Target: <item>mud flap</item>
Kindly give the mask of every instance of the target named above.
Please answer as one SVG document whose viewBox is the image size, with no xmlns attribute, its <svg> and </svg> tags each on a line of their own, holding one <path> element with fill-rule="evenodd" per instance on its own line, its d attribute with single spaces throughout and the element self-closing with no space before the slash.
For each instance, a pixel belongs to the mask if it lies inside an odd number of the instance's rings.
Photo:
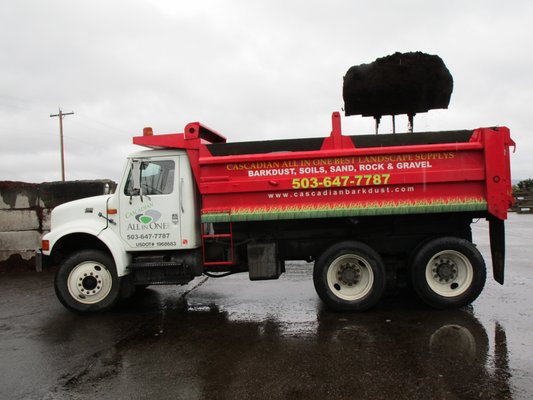
<svg viewBox="0 0 533 400">
<path fill-rule="evenodd" d="M 489 219 L 489 224 L 490 240 L 493 269 L 493 276 L 496 281 L 503 285 L 504 283 L 505 261 L 505 234 L 504 221 L 493 217 Z"/>
</svg>

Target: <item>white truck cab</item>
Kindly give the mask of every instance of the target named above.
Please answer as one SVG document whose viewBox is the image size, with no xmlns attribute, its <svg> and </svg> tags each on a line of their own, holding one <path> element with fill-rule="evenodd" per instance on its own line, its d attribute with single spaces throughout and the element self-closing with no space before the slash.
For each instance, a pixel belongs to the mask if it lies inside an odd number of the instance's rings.
<svg viewBox="0 0 533 400">
<path fill-rule="evenodd" d="M 128 158 L 125 170 L 114 194 L 88 198 L 64 204 L 52 210 L 51 232 L 43 237 L 43 255 L 52 258 L 63 259 L 55 281 L 56 292 L 63 305 L 75 311 L 93 311 L 109 308 L 120 295 L 127 296 L 132 293 L 135 285 L 145 285 L 156 282 L 187 283 L 201 272 L 200 252 L 201 242 L 198 196 L 187 155 L 184 150 L 149 150 L 131 154 Z"/>
<path fill-rule="evenodd" d="M 107 209 L 117 213 L 115 217 L 110 216 L 115 222 L 109 226 L 122 241 L 125 251 L 132 252 L 145 250 L 192 249 L 200 246 L 199 218 L 194 182 L 187 157 L 184 151 L 150 150 L 131 155 L 123 176 L 115 194 L 109 201 Z"/>
</svg>

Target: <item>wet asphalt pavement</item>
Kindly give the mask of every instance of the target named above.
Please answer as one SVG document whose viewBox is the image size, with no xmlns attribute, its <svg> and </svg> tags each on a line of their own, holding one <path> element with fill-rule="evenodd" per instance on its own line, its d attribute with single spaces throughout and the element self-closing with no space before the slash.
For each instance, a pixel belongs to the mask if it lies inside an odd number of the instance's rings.
<svg viewBox="0 0 533 400">
<path fill-rule="evenodd" d="M 244 273 L 221 279 L 199 278 L 184 287 L 165 286 L 150 288 L 127 304 L 109 313 L 92 316 L 78 316 L 64 309 L 54 297 L 53 272 L 0 275 L 0 399 L 353 399 L 533 399 L 533 273 L 533 215 L 512 215 L 507 224 L 507 270 L 505 287 L 488 279 L 483 293 L 470 308 L 452 311 L 437 311 L 426 308 L 407 293 L 389 295 L 373 311 L 357 314 L 338 314 L 324 309 L 314 291 L 311 276 L 312 264 L 292 263 L 278 281 L 250 282 Z M 474 225 L 475 239 L 489 266 L 488 226 L 484 220 Z"/>
</svg>

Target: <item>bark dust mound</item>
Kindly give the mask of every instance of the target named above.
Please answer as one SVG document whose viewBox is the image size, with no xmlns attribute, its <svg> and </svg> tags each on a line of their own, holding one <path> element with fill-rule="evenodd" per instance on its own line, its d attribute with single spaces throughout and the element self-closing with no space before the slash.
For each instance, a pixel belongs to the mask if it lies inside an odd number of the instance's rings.
<svg viewBox="0 0 533 400">
<path fill-rule="evenodd" d="M 385 115 L 414 114 L 428 111 L 432 109 L 447 109 L 453 89 L 453 78 L 449 71 L 440 57 L 419 52 L 397 53 L 377 59 L 373 63 L 353 66 L 349 69 L 344 77 L 343 92 L 346 116 L 353 115 L 358 115 L 380 117 Z"/>
</svg>

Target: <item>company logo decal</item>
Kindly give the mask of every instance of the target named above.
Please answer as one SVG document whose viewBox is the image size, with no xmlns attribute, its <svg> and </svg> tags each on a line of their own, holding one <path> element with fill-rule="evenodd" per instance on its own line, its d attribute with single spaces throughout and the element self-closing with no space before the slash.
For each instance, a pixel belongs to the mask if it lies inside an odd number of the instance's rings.
<svg viewBox="0 0 533 400">
<path fill-rule="evenodd" d="M 141 223 L 147 225 L 151 223 L 156 222 L 161 218 L 161 213 L 158 211 L 151 209 L 150 209 L 143 212 L 145 213 L 137 214 L 135 217 L 136 220 Z"/>
</svg>

